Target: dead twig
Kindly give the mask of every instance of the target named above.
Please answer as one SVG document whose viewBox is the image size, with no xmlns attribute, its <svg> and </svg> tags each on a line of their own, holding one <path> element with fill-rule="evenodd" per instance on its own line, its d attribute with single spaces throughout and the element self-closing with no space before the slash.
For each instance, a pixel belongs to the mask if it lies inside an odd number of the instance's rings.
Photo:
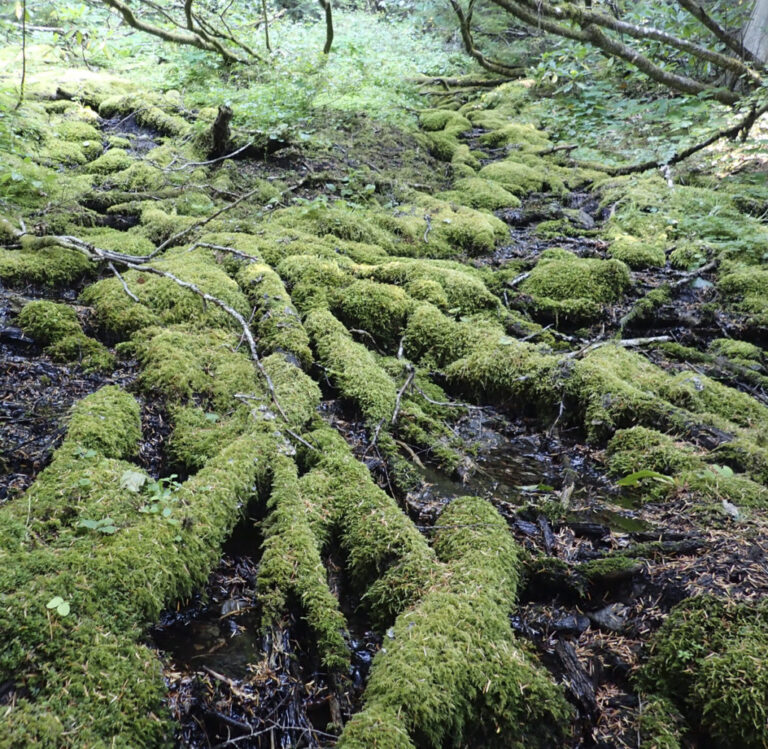
<svg viewBox="0 0 768 749">
<path fill-rule="evenodd" d="M 392 427 L 396 424 L 401 406 L 401 400 L 405 392 L 413 381 L 416 371 L 412 363 L 408 362 L 406 365 L 407 376 L 403 385 L 397 393 L 394 411 L 391 421 Z"/>
</svg>

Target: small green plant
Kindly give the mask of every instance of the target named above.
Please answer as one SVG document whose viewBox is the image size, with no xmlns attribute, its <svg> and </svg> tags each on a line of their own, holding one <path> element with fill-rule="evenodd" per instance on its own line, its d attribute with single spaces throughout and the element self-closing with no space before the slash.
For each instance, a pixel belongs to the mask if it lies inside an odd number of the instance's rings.
<svg viewBox="0 0 768 749">
<path fill-rule="evenodd" d="M 115 521 L 110 517 L 106 517 L 99 520 L 87 519 L 80 520 L 77 527 L 102 533 L 107 535 L 111 535 L 117 532 L 118 528 L 115 524 Z"/>
<path fill-rule="evenodd" d="M 675 483 L 674 478 L 664 474 L 648 469 L 644 469 L 630 474 L 617 481 L 617 485 L 624 487 L 635 487 L 639 486 L 641 481 L 645 479 L 651 479 L 660 483 L 671 485 Z"/>
<path fill-rule="evenodd" d="M 179 525 L 178 519 L 172 517 L 174 506 L 178 499 L 175 494 L 182 485 L 175 479 L 179 478 L 175 473 L 168 477 L 157 480 L 146 481 L 143 488 L 148 497 L 148 501 L 139 508 L 139 512 L 149 514 L 158 514 L 172 525 Z"/>
<path fill-rule="evenodd" d="M 60 596 L 56 596 L 47 602 L 46 607 L 49 610 L 55 611 L 55 613 L 62 617 L 66 617 L 70 612 L 70 604 Z"/>
</svg>

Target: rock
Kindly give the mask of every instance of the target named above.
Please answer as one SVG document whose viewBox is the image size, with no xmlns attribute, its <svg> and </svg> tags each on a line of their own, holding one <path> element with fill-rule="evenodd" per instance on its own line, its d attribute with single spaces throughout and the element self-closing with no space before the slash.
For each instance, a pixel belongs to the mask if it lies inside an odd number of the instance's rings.
<svg viewBox="0 0 768 749">
<path fill-rule="evenodd" d="M 552 622 L 552 627 L 555 631 L 573 634 L 580 634 L 590 627 L 590 620 L 587 616 L 579 614 L 572 614 L 560 618 Z"/>
<path fill-rule="evenodd" d="M 620 632 L 624 630 L 626 623 L 628 608 L 622 604 L 618 603 L 614 603 L 596 612 L 592 612 L 587 615 L 591 621 L 607 631 Z"/>
</svg>

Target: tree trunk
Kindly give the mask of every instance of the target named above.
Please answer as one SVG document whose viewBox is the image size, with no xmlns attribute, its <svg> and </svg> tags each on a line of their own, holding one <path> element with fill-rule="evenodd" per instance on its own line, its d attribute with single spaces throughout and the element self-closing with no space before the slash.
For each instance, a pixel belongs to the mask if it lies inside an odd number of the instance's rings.
<svg viewBox="0 0 768 749">
<path fill-rule="evenodd" d="M 749 20 L 744 30 L 744 46 L 758 58 L 764 62 L 768 62 L 768 0 L 756 0 Z"/>
</svg>

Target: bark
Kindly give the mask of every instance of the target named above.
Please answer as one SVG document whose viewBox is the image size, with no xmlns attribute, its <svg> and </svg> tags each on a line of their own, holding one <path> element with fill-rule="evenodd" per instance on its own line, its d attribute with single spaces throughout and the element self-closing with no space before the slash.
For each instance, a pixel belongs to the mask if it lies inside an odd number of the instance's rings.
<svg viewBox="0 0 768 749">
<path fill-rule="evenodd" d="M 768 61 L 768 0 L 756 0 L 749 20 L 745 28 L 743 46 L 752 54 L 763 63 Z"/>
</svg>

